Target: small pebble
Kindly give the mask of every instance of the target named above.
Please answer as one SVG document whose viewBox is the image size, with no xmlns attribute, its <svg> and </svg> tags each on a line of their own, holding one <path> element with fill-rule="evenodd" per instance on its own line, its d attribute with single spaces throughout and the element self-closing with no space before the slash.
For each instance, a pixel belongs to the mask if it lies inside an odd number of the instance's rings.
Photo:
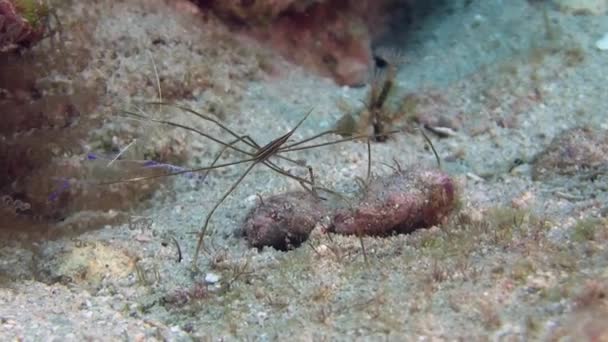
<svg viewBox="0 0 608 342">
<path fill-rule="evenodd" d="M 205 282 L 208 284 L 213 284 L 217 283 L 220 279 L 220 276 L 214 273 L 207 273 L 205 277 Z"/>
</svg>

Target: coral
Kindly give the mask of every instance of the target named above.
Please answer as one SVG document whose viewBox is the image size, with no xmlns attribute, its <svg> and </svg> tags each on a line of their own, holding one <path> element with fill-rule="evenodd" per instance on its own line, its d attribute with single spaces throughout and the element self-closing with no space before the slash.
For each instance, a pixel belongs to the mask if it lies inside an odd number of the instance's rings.
<svg viewBox="0 0 608 342">
<path fill-rule="evenodd" d="M 385 236 L 395 233 L 409 233 L 418 228 L 429 227 L 440 223 L 456 207 L 457 197 L 455 184 L 447 174 L 438 170 L 423 169 L 419 170 L 400 170 L 389 176 L 375 179 L 368 185 L 360 202 L 353 208 L 337 210 L 333 218 L 330 231 L 342 234 Z"/>
</svg>

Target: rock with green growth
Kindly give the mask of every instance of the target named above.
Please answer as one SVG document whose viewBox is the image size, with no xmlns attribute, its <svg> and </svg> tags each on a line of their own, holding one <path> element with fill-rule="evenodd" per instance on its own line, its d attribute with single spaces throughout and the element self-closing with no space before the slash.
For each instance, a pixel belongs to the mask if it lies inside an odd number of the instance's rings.
<svg viewBox="0 0 608 342">
<path fill-rule="evenodd" d="M 42 0 L 0 0 L 0 51 L 7 51 L 22 47 L 30 47 L 45 37 L 47 29 L 47 21 L 50 12 L 48 7 Z"/>
</svg>

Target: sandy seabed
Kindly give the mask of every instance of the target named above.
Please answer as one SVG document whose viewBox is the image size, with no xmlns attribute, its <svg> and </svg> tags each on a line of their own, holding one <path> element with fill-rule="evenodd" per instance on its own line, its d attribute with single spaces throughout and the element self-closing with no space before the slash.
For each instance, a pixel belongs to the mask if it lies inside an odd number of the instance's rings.
<svg viewBox="0 0 608 342">
<path fill-rule="evenodd" d="M 327 219 L 320 221 L 306 244 L 287 252 L 251 249 L 237 231 L 258 198 L 299 189 L 298 183 L 257 166 L 214 214 L 197 274 L 190 271 L 198 232 L 207 212 L 245 169 L 243 165 L 212 172 L 202 183 L 180 176 L 152 196 L 146 209 L 131 212 L 131 224 L 90 224 L 83 232 L 46 240 L 10 239 L 0 243 L 0 335 L 2 340 L 139 340 L 383 340 L 608 340 L 608 250 L 608 132 L 608 54 L 594 45 L 608 30 L 608 15 L 575 15 L 550 4 L 546 12 L 535 2 L 474 0 L 442 5 L 408 32 L 399 32 L 386 43 L 401 49 L 408 60 L 396 77 L 398 100 L 409 95 L 411 115 L 430 126 L 448 128 L 452 134 L 441 138 L 427 131 L 442 159 L 442 167 L 460 187 L 459 211 L 440 225 L 411 234 L 380 238 L 343 236 L 323 233 Z M 288 131 L 312 108 L 312 114 L 293 135 L 296 140 L 332 128 L 348 108 L 359 109 L 369 89 L 339 87 L 285 61 L 244 38 L 233 38 L 214 21 L 200 23 L 194 14 L 176 5 L 155 1 L 107 1 L 74 5 L 59 12 L 61 17 L 89 14 L 96 20 L 89 42 L 94 46 L 82 79 L 102 81 L 105 87 L 104 109 L 112 126 L 133 124 L 110 113 L 140 100 L 156 98 L 155 67 L 165 96 L 208 113 L 220 111 L 225 124 L 263 144 Z M 357 189 L 356 177 L 366 177 L 367 145 L 350 142 L 292 153 L 313 167 L 321 185 L 349 195 Z M 385 142 L 372 144 L 373 174 L 389 174 L 395 161 L 408 170 L 434 166 L 435 158 L 417 129 L 409 129 Z M 175 129 L 164 129 L 147 123 L 139 138 L 172 137 L 189 156 L 185 166 L 208 165 L 220 147 L 199 136 Z M 171 108 L 160 109 L 148 108 L 148 115 L 170 117 L 221 137 L 219 128 Z M 92 213 L 75 213 L 67 222 L 80 219 Z"/>
</svg>

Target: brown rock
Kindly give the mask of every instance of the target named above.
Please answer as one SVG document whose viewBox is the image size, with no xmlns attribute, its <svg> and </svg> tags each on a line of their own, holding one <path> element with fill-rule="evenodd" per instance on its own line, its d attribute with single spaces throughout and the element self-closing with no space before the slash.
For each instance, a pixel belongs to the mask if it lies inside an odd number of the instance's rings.
<svg viewBox="0 0 608 342">
<path fill-rule="evenodd" d="M 416 229 L 429 227 L 440 223 L 456 206 L 456 190 L 455 185 L 450 177 L 442 171 L 426 169 L 427 170 L 418 170 L 398 171 L 389 176 L 375 179 L 368 186 L 361 201 L 354 208 L 338 210 L 334 216 L 330 231 L 342 234 L 385 236 L 395 233 L 409 233 Z"/>
<path fill-rule="evenodd" d="M 535 158 L 533 170 L 533 180 L 545 180 L 560 175 L 573 175 L 584 171 L 608 167 L 608 133 L 605 131 L 597 131 L 584 127 L 578 127 L 564 132 L 555 137 L 548 147 Z"/>
<path fill-rule="evenodd" d="M 325 214 L 325 209 L 321 206 L 320 201 L 311 194 L 304 192 L 291 192 L 277 195 L 261 200 L 258 204 L 248 215 L 244 224 L 244 232 L 250 245 L 259 248 L 269 246 L 279 250 L 287 250 L 298 246 L 307 239 L 312 230 Z"/>
<path fill-rule="evenodd" d="M 393 2 L 392 0 L 369 1 L 365 0 L 320 0 L 314 1 L 274 0 L 242 1 L 196 0 L 200 7 L 210 9 L 221 18 L 239 28 L 246 28 L 245 32 L 270 45 L 286 58 L 318 73 L 332 78 L 341 85 L 362 85 L 368 81 L 373 60 L 371 48 L 372 35 L 380 32 L 387 6 Z"/>
</svg>

